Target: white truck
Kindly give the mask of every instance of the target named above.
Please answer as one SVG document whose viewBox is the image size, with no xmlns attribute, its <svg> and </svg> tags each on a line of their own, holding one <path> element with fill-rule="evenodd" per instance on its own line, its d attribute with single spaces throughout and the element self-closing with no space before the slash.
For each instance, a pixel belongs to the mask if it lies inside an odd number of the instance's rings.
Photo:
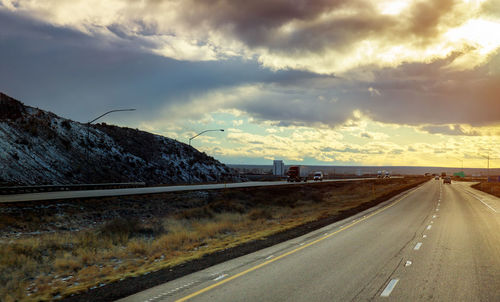
<svg viewBox="0 0 500 302">
<path fill-rule="evenodd" d="M 313 176 L 313 180 L 316 181 L 322 181 L 324 176 L 322 171 L 318 171 L 314 172 Z"/>
</svg>

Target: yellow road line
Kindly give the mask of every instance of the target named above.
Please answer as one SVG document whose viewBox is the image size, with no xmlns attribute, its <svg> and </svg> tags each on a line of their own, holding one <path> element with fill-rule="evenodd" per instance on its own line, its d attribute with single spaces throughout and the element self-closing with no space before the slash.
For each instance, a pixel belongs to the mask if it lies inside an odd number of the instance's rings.
<svg viewBox="0 0 500 302">
<path fill-rule="evenodd" d="M 295 253 L 301 250 L 318 243 L 359 223 L 377 214 L 390 208 L 398 203 L 403 199 L 407 197 L 411 194 L 417 190 L 414 190 L 409 193 L 401 197 L 394 202 L 374 212 L 369 215 L 358 220 L 330 234 L 324 236 L 311 242 L 274 258 L 257 265 L 239 273 L 235 275 L 204 288 L 193 293 L 180 299 L 176 300 L 176 302 L 183 302 L 219 286 L 237 278 L 247 274 L 251 272 L 267 265 L 278 260 Z"/>
</svg>

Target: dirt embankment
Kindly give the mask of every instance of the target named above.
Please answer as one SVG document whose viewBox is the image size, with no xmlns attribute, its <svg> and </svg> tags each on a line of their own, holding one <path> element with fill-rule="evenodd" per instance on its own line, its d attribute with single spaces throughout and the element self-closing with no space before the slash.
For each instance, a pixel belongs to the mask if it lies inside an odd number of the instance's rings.
<svg viewBox="0 0 500 302">
<path fill-rule="evenodd" d="M 495 196 L 498 197 L 500 197 L 500 183 L 496 182 L 481 182 L 479 183 L 474 185 L 471 187 Z"/>
<path fill-rule="evenodd" d="M 110 301 L 210 266 L 304 234 L 367 209 L 427 180 L 427 177 L 351 182 L 322 183 L 261 188 L 248 188 L 93 199 L 7 205 L 0 206 L 0 301 L 27 300 L 47 300 L 63 298 L 67 301 Z"/>
</svg>

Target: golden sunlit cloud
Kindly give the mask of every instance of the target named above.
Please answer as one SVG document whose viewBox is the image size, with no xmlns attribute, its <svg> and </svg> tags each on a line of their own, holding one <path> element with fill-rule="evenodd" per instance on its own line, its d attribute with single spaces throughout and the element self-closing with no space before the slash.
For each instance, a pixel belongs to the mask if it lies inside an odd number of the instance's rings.
<svg viewBox="0 0 500 302">
<path fill-rule="evenodd" d="M 253 24 L 252 14 L 258 14 L 267 18 L 266 5 L 258 1 L 247 4 L 248 16 L 239 12 L 238 3 L 220 3 L 214 7 L 198 0 L 141 2 L 123 0 L 101 1 L 78 0 L 72 1 L 21 1 L 1 0 L 2 5 L 9 10 L 23 12 L 58 26 L 71 27 L 91 35 L 99 34 L 116 39 L 132 39 L 143 48 L 160 55 L 180 60 L 214 60 L 235 56 L 248 58 L 257 57 L 264 66 L 273 69 L 302 69 L 324 74 L 341 73 L 364 66 L 394 67 L 406 62 L 429 62 L 447 57 L 456 52 L 464 53 L 451 64 L 450 68 L 466 69 L 478 66 L 500 47 L 500 38 L 496 38 L 500 25 L 497 21 L 482 19 L 480 15 L 482 8 L 487 1 L 442 2 L 393 0 L 389 1 L 343 1 L 321 4 L 323 11 L 315 11 L 313 6 L 294 10 L 290 15 L 286 15 L 286 10 L 275 18 L 264 19 L 264 23 Z M 284 8 L 289 8 L 285 1 Z M 219 10 L 219 14 L 212 13 Z"/>
<path fill-rule="evenodd" d="M 396 1 L 380 1 L 378 4 L 379 9 L 381 14 L 388 15 L 398 15 L 408 7 L 410 6 L 412 1 L 398 0 Z"/>
<path fill-rule="evenodd" d="M 451 64 L 450 67 L 460 69 L 466 69 L 480 65 L 488 59 L 488 55 L 494 53 L 500 46 L 500 22 L 496 22 L 480 19 L 471 19 L 461 26 L 450 30 L 444 35 L 446 39 L 457 45 L 462 44 L 464 49 L 470 49 L 465 55 L 460 57 Z"/>
</svg>

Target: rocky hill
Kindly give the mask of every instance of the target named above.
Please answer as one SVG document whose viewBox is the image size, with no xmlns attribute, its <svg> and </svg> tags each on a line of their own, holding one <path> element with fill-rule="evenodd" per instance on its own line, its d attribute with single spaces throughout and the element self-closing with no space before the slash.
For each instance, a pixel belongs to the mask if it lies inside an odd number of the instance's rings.
<svg viewBox="0 0 500 302">
<path fill-rule="evenodd" d="M 58 116 L 50 112 L 27 106 L 0 92 L 0 184 L 5 185 L 62 184 L 118 182 L 144 182 L 148 185 L 185 183 L 189 181 L 196 182 L 208 182 L 230 178 L 231 171 L 227 166 L 187 145 L 169 138 L 134 129 L 120 127 L 103 124 L 89 125 L 76 122 Z"/>
</svg>

